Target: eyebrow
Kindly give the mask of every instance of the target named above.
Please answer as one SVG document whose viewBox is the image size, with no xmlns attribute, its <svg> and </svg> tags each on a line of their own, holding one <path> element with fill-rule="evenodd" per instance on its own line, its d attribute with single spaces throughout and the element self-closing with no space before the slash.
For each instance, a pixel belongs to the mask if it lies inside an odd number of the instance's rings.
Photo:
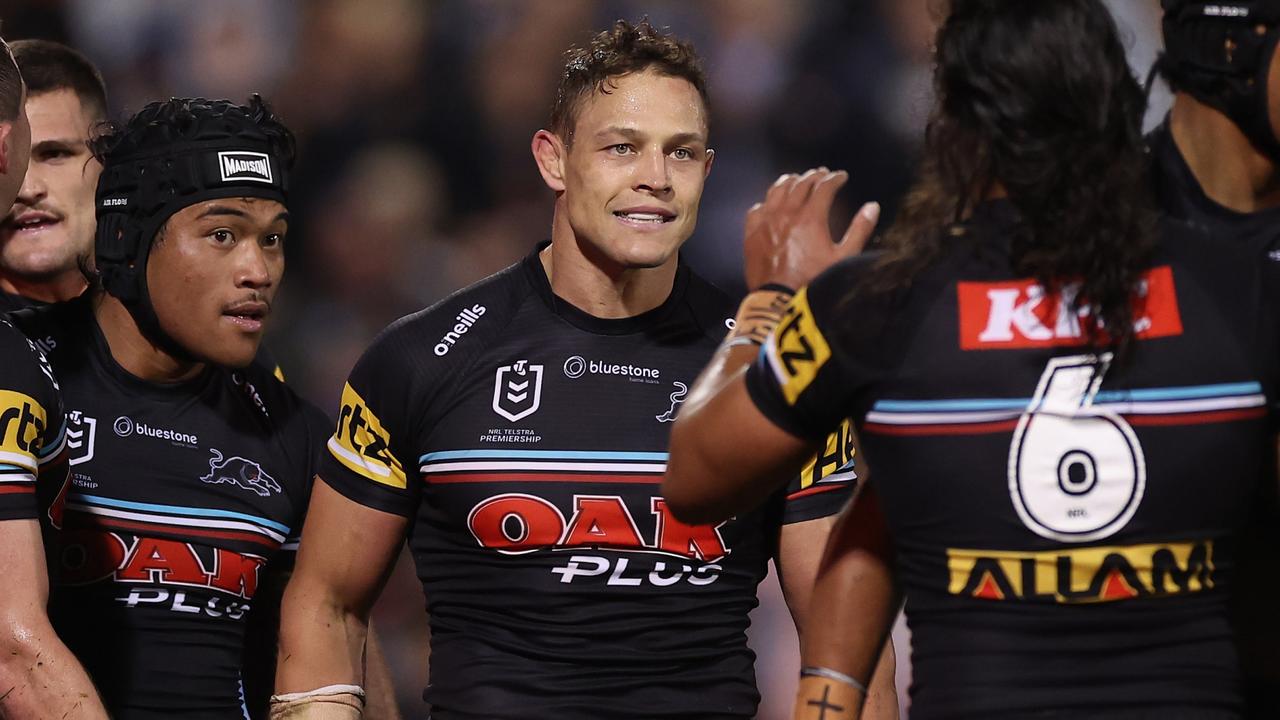
<svg viewBox="0 0 1280 720">
<path fill-rule="evenodd" d="M 214 205 L 208 208 L 197 217 L 197 219 L 218 216 L 233 216 L 248 219 L 250 218 L 249 214 L 240 209 L 228 206 Z M 282 221 L 288 223 L 290 218 L 288 211 L 282 211 L 275 216 L 271 222 Z"/>
<path fill-rule="evenodd" d="M 618 135 L 633 141 L 645 140 L 646 135 L 637 129 L 619 126 L 610 126 L 596 133 L 596 138 L 604 138 L 610 135 Z M 705 137 L 702 133 L 692 132 L 686 132 L 677 134 L 668 139 L 668 143 L 683 144 L 701 142 L 705 142 Z"/>
<path fill-rule="evenodd" d="M 82 150 L 88 151 L 87 145 L 83 139 L 74 138 L 48 138 L 33 144 L 32 149 L 32 153 L 57 149 Z"/>
</svg>

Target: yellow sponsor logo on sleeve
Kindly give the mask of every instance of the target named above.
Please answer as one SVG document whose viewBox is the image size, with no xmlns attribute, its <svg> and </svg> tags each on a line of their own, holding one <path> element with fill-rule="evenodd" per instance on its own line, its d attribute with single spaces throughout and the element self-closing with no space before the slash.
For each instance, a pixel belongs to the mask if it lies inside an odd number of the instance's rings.
<svg viewBox="0 0 1280 720">
<path fill-rule="evenodd" d="M 853 472 L 852 462 L 856 453 L 852 421 L 846 418 L 836 430 L 827 436 L 823 450 L 810 459 L 800 474 L 800 488 L 808 488 L 842 470 L 849 474 Z M 846 479 L 856 479 L 851 477 Z"/>
<path fill-rule="evenodd" d="M 402 463 L 392 453 L 390 447 L 390 435 L 365 402 L 350 385 L 346 384 L 343 391 L 337 429 L 333 437 L 329 440 L 328 447 L 335 458 L 350 470 L 372 481 L 400 489 L 408 487 Z"/>
<path fill-rule="evenodd" d="M 807 289 L 801 289 L 789 304 L 781 321 L 766 343 L 765 350 L 768 361 L 788 403 L 794 405 L 799 396 L 809 387 L 822 367 L 830 358 L 830 347 L 814 321 L 807 299 Z"/>
<path fill-rule="evenodd" d="M 23 393 L 7 390 L 0 390 L 0 464 L 13 465 L 33 473 L 38 472 L 39 454 L 47 426 L 47 412 L 35 399 Z"/>
</svg>

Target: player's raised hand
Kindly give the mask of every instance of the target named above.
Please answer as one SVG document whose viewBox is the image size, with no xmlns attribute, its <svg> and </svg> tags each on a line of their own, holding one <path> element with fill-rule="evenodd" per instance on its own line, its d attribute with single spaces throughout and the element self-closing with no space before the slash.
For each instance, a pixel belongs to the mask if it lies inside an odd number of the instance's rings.
<svg viewBox="0 0 1280 720">
<path fill-rule="evenodd" d="M 747 213 L 744 242 L 745 270 L 748 289 L 755 289 L 771 282 L 795 289 L 805 285 L 826 268 L 843 258 L 859 254 L 870 238 L 879 216 L 880 206 L 873 202 L 865 204 L 856 215 L 839 243 L 833 242 L 827 221 L 835 194 L 849 178 L 845 171 L 832 171 L 824 167 L 810 170 L 802 175 L 788 174 L 781 176 L 771 187 L 762 203 L 755 204 Z"/>
</svg>

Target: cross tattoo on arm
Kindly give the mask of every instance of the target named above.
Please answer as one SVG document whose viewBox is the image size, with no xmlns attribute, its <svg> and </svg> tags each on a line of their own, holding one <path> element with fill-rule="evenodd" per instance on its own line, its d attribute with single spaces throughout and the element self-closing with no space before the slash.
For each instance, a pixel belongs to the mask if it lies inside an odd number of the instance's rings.
<svg viewBox="0 0 1280 720">
<path fill-rule="evenodd" d="M 807 705 L 819 708 L 820 713 L 817 720 L 826 720 L 826 712 L 829 710 L 839 713 L 844 711 L 844 706 L 834 704 L 829 701 L 830 685 L 824 685 L 822 699 L 820 700 L 808 700 Z"/>
</svg>

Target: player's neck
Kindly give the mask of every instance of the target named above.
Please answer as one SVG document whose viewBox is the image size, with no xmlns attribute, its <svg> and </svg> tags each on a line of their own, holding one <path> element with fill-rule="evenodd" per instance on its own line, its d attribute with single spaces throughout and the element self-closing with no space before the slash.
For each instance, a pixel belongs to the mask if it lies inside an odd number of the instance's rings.
<svg viewBox="0 0 1280 720">
<path fill-rule="evenodd" d="M 0 291 L 38 301 L 48 303 L 60 302 L 73 299 L 83 293 L 87 285 L 83 275 L 78 268 L 60 274 L 51 279 L 31 281 L 18 276 L 4 275 L 0 277 Z"/>
<path fill-rule="evenodd" d="M 610 267 L 606 261 L 586 257 L 575 245 L 575 239 L 571 236 L 554 242 L 540 253 L 540 260 L 554 294 L 592 316 L 604 319 L 615 319 L 633 317 L 658 307 L 667 300 L 672 290 L 678 261 L 675 256 L 661 266 L 652 268 L 632 268 Z"/>
<path fill-rule="evenodd" d="M 198 375 L 204 368 L 204 363 L 176 358 L 155 345 L 143 334 L 131 314 L 118 299 L 108 294 L 99 292 L 93 299 L 93 312 L 114 360 L 127 372 L 142 380 L 158 383 L 174 383 L 190 379 Z"/>
<path fill-rule="evenodd" d="M 1222 206 L 1240 213 L 1252 213 L 1280 206 L 1280 170 L 1270 158 L 1253 146 L 1237 125 L 1221 112 L 1184 93 L 1178 93 L 1170 114 L 1170 127 L 1175 144 L 1206 196 Z"/>
</svg>

